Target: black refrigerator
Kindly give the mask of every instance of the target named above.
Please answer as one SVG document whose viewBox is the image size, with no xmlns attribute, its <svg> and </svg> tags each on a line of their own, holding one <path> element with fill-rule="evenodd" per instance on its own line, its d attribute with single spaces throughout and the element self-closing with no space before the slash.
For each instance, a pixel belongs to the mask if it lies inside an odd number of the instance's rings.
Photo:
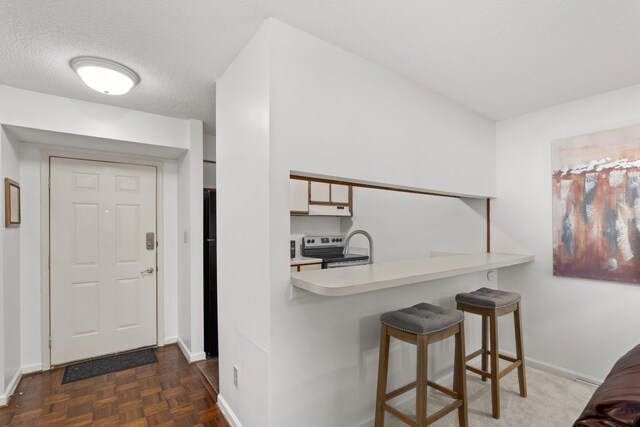
<svg viewBox="0 0 640 427">
<path fill-rule="evenodd" d="M 218 327 L 217 304 L 217 252 L 216 243 L 217 239 L 216 226 L 216 195 L 215 191 L 204 191 L 204 198 L 204 293 L 204 347 L 205 353 L 209 356 L 218 357 Z"/>
</svg>

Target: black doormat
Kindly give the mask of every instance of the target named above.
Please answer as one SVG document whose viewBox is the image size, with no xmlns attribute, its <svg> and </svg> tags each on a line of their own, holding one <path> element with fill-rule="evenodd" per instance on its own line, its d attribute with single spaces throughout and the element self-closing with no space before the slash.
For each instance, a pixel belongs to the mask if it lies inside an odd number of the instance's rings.
<svg viewBox="0 0 640 427">
<path fill-rule="evenodd" d="M 94 360 L 90 360 L 72 365 L 66 367 L 62 381 L 62 384 L 78 381 L 106 374 L 120 371 L 158 362 L 156 355 L 153 349 L 142 350 L 116 355 Z"/>
</svg>

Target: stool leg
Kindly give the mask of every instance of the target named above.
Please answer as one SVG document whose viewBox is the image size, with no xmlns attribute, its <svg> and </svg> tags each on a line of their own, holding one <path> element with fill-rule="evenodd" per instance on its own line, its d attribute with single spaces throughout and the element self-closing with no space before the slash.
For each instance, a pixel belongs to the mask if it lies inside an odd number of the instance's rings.
<svg viewBox="0 0 640 427">
<path fill-rule="evenodd" d="M 522 397 L 527 397 L 526 378 L 523 350 L 522 329 L 521 320 L 520 303 L 518 303 L 517 308 L 514 312 L 515 335 L 516 343 L 516 356 L 517 360 L 521 361 L 521 365 L 518 368 L 518 373 L 520 393 Z"/>
<path fill-rule="evenodd" d="M 497 314 L 494 310 L 489 316 L 491 357 L 491 378 L 492 400 L 492 414 L 494 418 L 499 419 L 500 417 L 500 405 L 499 372 L 499 349 L 498 342 L 497 319 Z"/>
<path fill-rule="evenodd" d="M 459 373 L 458 369 L 456 369 L 456 367 L 455 363 L 457 363 L 459 349 L 457 345 L 457 340 L 456 342 L 454 360 L 454 366 L 453 387 L 454 391 L 456 389 L 455 388 L 458 383 L 458 379 Z M 457 310 L 463 311 L 464 315 L 464 310 L 462 310 L 461 306 L 463 306 L 458 301 L 457 306 Z M 464 365 L 465 369 L 465 373 L 466 371 L 466 355 L 463 351 L 463 357 L 465 357 L 465 363 Z"/>
<path fill-rule="evenodd" d="M 465 337 L 464 332 L 464 320 L 460 325 L 459 331 L 456 335 L 456 355 L 454 372 L 456 373 L 455 378 L 454 389 L 458 394 L 458 398 L 462 400 L 462 406 L 458 409 L 459 427 L 468 427 L 468 411 L 466 385 Z"/>
<path fill-rule="evenodd" d="M 481 358 L 482 362 L 482 367 L 481 365 L 482 370 L 486 372 L 488 367 L 488 343 L 487 316 L 482 315 L 482 346 L 481 344 L 482 352 Z M 487 378 L 483 376 L 481 381 L 486 382 Z"/>
<path fill-rule="evenodd" d="M 419 336 L 417 344 L 417 370 L 416 393 L 416 427 L 426 427 L 427 409 L 427 381 L 428 359 L 428 336 Z"/>
<path fill-rule="evenodd" d="M 389 358 L 389 349 L 390 337 L 387 332 L 387 326 L 383 323 L 381 327 L 379 360 L 377 393 L 375 413 L 375 427 L 384 427 L 384 418 L 385 414 L 383 405 L 385 404 L 387 389 L 387 382 Z"/>
</svg>

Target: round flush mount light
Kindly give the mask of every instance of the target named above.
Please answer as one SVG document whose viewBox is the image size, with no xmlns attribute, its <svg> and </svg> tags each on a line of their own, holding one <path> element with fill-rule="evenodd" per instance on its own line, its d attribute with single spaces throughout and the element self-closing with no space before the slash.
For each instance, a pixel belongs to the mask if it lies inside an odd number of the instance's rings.
<svg viewBox="0 0 640 427">
<path fill-rule="evenodd" d="M 125 94 L 140 81 L 139 76 L 132 70 L 122 65 L 115 62 L 100 58 L 92 57 L 78 57 L 71 60 L 70 64 L 73 69 L 80 77 L 84 83 L 92 89 L 103 94 L 114 95 L 120 95 Z"/>
</svg>

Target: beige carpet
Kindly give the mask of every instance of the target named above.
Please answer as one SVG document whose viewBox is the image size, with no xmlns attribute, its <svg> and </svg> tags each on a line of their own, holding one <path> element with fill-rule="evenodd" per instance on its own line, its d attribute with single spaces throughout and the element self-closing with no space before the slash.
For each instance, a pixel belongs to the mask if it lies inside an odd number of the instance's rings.
<svg viewBox="0 0 640 427">
<path fill-rule="evenodd" d="M 592 385 L 572 380 L 543 371 L 527 367 L 527 376 L 528 398 L 522 398 L 519 394 L 517 371 L 512 372 L 501 380 L 501 417 L 498 421 L 491 416 L 490 382 L 483 383 L 477 374 L 467 373 L 469 420 L 469 427 L 496 426 L 521 427 L 553 427 L 572 426 L 597 387 Z M 428 412 L 430 415 L 452 401 L 445 395 L 438 392 L 429 395 Z M 457 411 L 449 414 L 432 425 L 439 427 L 458 426 Z M 398 427 L 407 425 L 387 413 L 385 427 Z M 415 412 L 415 404 L 407 404 L 398 408 L 414 416 Z"/>
</svg>

